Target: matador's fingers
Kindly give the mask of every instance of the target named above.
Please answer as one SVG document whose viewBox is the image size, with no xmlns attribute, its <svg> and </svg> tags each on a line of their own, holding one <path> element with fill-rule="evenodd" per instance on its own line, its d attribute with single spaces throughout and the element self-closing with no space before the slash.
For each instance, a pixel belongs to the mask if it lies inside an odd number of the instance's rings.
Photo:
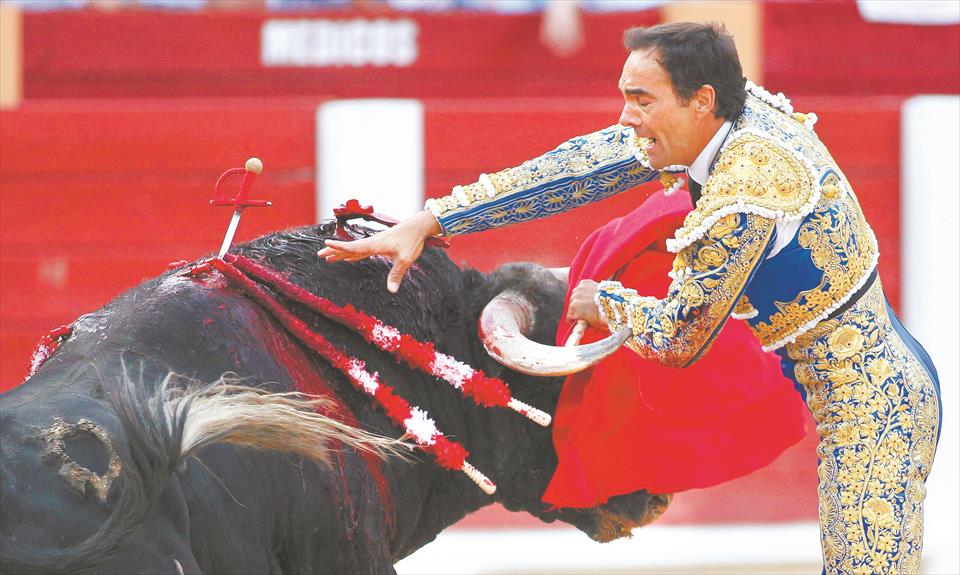
<svg viewBox="0 0 960 575">
<path fill-rule="evenodd" d="M 412 264 L 412 261 L 408 261 L 398 258 L 394 260 L 393 265 L 387 277 L 387 288 L 389 292 L 393 293 L 397 292 L 405 274 Z"/>
<path fill-rule="evenodd" d="M 379 253 L 375 245 L 371 245 L 373 237 L 360 240 L 353 241 L 325 240 L 325 247 L 318 251 L 318 257 L 322 258 L 328 261 L 339 261 L 347 259 L 362 259 Z"/>
</svg>

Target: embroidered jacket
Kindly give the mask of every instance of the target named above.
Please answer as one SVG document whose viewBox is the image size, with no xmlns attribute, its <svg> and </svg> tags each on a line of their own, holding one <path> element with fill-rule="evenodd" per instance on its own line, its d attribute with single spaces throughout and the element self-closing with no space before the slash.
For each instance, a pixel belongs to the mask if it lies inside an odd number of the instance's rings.
<svg viewBox="0 0 960 575">
<path fill-rule="evenodd" d="M 519 166 L 491 174 L 481 174 L 478 182 L 454 188 L 452 195 L 428 200 L 425 207 L 435 215 L 446 234 L 459 235 L 507 225 L 551 215 L 606 198 L 656 178 L 658 173 L 642 164 L 637 158 L 642 152 L 631 128 L 615 125 L 600 131 L 571 139 L 552 151 Z"/>
<path fill-rule="evenodd" d="M 766 351 L 791 342 L 839 308 L 861 288 L 875 267 L 878 255 L 875 237 L 865 220 L 850 185 L 812 129 L 811 117 L 796 113 L 761 89 L 751 85 L 745 105 L 717 156 L 697 205 L 666 245 L 677 256 L 670 275 L 673 280 L 665 299 L 648 298 L 615 282 L 602 282 L 596 300 L 613 331 L 629 325 L 635 335 L 626 344 L 643 356 L 680 368 L 699 359 L 730 314 L 747 320 Z M 488 176 L 428 205 L 447 233 L 464 233 L 547 215 L 600 199 L 656 177 L 654 172 L 644 167 L 642 145 L 633 141 L 630 129 L 614 127 L 569 142 L 549 153 L 513 169 Z M 776 255 L 766 260 L 776 238 L 776 221 L 801 221 L 797 235 Z"/>
</svg>

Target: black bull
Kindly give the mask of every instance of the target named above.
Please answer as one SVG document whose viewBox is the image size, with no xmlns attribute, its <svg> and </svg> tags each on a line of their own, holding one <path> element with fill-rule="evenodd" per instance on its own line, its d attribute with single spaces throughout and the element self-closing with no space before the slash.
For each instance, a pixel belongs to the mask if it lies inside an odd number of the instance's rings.
<svg viewBox="0 0 960 575">
<path fill-rule="evenodd" d="M 220 442 L 216 432 L 199 443 L 193 419 L 198 419 L 200 399 L 165 410 L 162 400 L 228 377 L 235 384 L 277 392 L 304 391 L 330 398 L 320 412 L 371 433 L 396 438 L 403 434 L 370 399 L 276 323 L 261 306 L 229 285 L 217 274 L 195 280 L 174 269 L 123 294 L 103 308 L 78 319 L 71 335 L 26 383 L 3 395 L 0 409 L 2 503 L 0 560 L 3 573 L 394 573 L 393 564 L 435 538 L 438 533 L 474 510 L 497 501 L 512 510 L 524 510 L 545 521 L 566 520 L 597 540 L 611 540 L 658 516 L 666 501 L 639 491 L 590 510 L 548 510 L 539 499 L 557 463 L 549 431 L 504 408 L 479 408 L 447 384 L 402 365 L 349 330 L 289 301 L 283 303 L 339 348 L 361 359 L 400 395 L 429 412 L 441 430 L 470 450 L 469 460 L 499 485 L 494 497 L 487 496 L 461 473 L 442 469 L 422 452 L 382 460 L 363 451 L 364 436 L 342 435 L 333 427 L 327 464 L 285 450 L 282 439 L 258 444 L 257 424 L 270 435 L 270 422 L 230 422 L 249 448 Z M 488 358 L 477 336 L 477 321 L 484 304 L 506 288 L 520 289 L 539 306 L 531 338 L 544 343 L 553 339 L 566 286 L 544 269 L 531 264 L 506 265 L 489 276 L 456 267 L 441 250 L 426 250 L 395 296 L 384 289 L 388 263 L 378 258 L 351 264 L 324 264 L 314 255 L 333 229 L 326 225 L 269 235 L 239 247 L 237 252 L 282 271 L 297 284 L 340 305 L 348 303 L 468 364 L 508 381 L 516 398 L 551 412 L 556 407 L 562 380 L 524 376 L 506 370 Z"/>
</svg>

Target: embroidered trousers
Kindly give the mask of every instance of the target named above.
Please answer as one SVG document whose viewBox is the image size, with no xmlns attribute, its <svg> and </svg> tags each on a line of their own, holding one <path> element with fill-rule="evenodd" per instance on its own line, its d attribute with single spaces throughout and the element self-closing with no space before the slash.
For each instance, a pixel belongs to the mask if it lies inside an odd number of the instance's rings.
<svg viewBox="0 0 960 575">
<path fill-rule="evenodd" d="M 819 431 L 819 515 L 825 573 L 833 574 L 918 573 L 923 530 L 922 505 L 925 495 L 925 480 L 931 467 L 939 435 L 941 409 L 938 380 L 931 360 L 890 311 L 878 280 L 861 299 L 836 318 L 826 320 L 785 347 L 784 366 L 804 392 Z"/>
</svg>

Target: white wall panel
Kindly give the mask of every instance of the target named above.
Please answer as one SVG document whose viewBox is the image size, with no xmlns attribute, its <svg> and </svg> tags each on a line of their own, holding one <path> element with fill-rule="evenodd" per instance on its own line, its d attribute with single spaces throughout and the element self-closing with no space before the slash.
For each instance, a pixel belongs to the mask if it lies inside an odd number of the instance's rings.
<svg viewBox="0 0 960 575">
<path fill-rule="evenodd" d="M 960 573 L 960 491 L 960 394 L 957 389 L 960 378 L 960 162 L 960 96 L 917 96 L 905 102 L 902 112 L 902 183 L 901 187 L 902 271 L 902 305 L 905 325 L 930 354 L 939 372 L 943 406 L 943 424 L 936 459 L 927 484 L 928 491 L 925 512 L 924 573 Z"/>
<path fill-rule="evenodd" d="M 317 212 L 317 217 L 321 220 L 333 217 L 332 209 L 354 197 L 365 205 L 372 205 L 377 211 L 402 219 L 412 215 L 423 208 L 424 155 L 423 148 L 423 106 L 419 100 L 391 99 L 334 100 L 323 104 L 317 110 Z"/>
</svg>

